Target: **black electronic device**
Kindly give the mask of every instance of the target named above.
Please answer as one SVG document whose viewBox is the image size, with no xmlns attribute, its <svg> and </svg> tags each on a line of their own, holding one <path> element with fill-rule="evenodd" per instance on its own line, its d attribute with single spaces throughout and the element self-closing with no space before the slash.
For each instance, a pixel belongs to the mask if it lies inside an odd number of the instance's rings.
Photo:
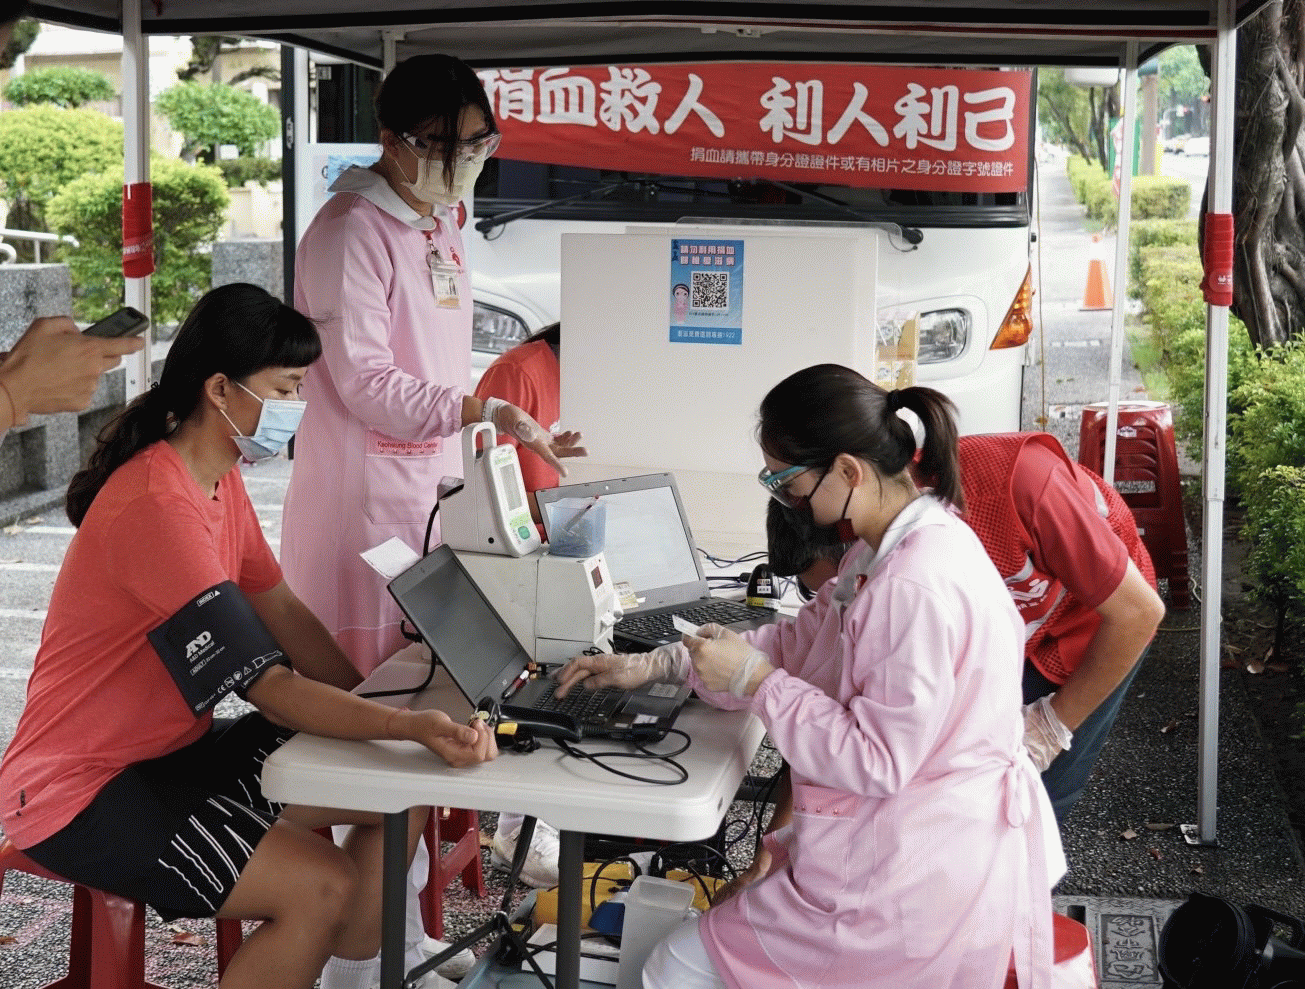
<svg viewBox="0 0 1305 989">
<path fill-rule="evenodd" d="M 140 335 L 150 324 L 149 317 L 132 307 L 123 306 L 112 314 L 92 324 L 83 330 L 84 335 L 112 338 Z"/>
</svg>

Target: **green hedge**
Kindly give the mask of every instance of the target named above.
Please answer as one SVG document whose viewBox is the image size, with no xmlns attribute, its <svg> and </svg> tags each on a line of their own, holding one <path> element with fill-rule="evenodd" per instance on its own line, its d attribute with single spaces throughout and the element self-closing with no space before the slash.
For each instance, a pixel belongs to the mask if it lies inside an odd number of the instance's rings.
<svg viewBox="0 0 1305 989">
<path fill-rule="evenodd" d="M 237 157 L 239 158 L 219 160 L 216 164 L 223 175 L 227 186 L 231 188 L 243 186 L 247 181 L 255 181 L 265 185 L 270 181 L 280 181 L 282 177 L 282 162 L 278 159 L 251 157 Z"/>
<path fill-rule="evenodd" d="M 208 250 L 220 232 L 230 200 L 220 173 L 210 166 L 191 165 L 176 159 L 154 158 L 151 166 L 156 270 L 152 279 L 152 306 L 155 323 L 180 322 L 199 296 L 211 286 L 211 257 Z M 50 220 L 57 232 L 74 234 L 80 241 L 79 248 L 62 247 L 62 258 L 69 266 L 74 292 L 74 314 L 81 319 L 97 318 L 117 307 L 122 297 L 121 249 L 122 245 L 121 216 L 123 173 L 121 167 L 69 183 L 49 205 Z"/>
<path fill-rule="evenodd" d="M 1132 179 L 1130 216 L 1134 220 L 1154 220 L 1158 219 L 1181 220 L 1187 216 L 1191 202 L 1191 189 L 1189 184 L 1181 180 L 1164 176 L 1138 175 Z"/>
<path fill-rule="evenodd" d="M 1159 176 L 1135 176 L 1132 183 L 1130 216 L 1133 220 L 1180 219 L 1187 215 L 1190 205 L 1190 187 L 1180 180 Z M 1118 214 L 1118 201 L 1113 188 L 1113 180 L 1100 165 L 1076 155 L 1067 159 L 1067 175 L 1077 198 L 1084 206 L 1089 217 L 1113 226 Z"/>
<path fill-rule="evenodd" d="M 1287 616 L 1305 614 L 1305 470 L 1298 466 L 1276 466 L 1260 472 L 1247 490 L 1245 499 L 1246 515 L 1242 535 L 1249 548 L 1244 572 L 1253 579 L 1253 596 L 1269 604 L 1276 613 L 1275 652 L 1281 654 L 1282 636 Z"/>
<path fill-rule="evenodd" d="M 1180 245 L 1191 246 L 1193 256 L 1197 256 L 1197 224 L 1195 220 L 1171 219 L 1142 219 L 1130 224 L 1130 246 L 1129 267 L 1130 279 L 1134 287 L 1133 294 L 1139 296 L 1142 282 L 1141 253 L 1143 249 L 1154 246 L 1166 247 Z"/>
</svg>

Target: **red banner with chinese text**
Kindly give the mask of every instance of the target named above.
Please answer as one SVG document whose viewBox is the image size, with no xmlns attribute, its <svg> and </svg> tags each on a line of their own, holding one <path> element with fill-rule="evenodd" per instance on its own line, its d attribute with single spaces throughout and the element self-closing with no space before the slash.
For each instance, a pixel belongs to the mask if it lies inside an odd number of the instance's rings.
<svg viewBox="0 0 1305 989">
<path fill-rule="evenodd" d="M 674 175 L 839 184 L 848 186 L 974 192 L 1007 192 L 1027 189 L 1031 72 L 821 64 L 709 64 L 485 70 L 480 73 L 503 136 L 499 157 L 525 161 Z"/>
</svg>

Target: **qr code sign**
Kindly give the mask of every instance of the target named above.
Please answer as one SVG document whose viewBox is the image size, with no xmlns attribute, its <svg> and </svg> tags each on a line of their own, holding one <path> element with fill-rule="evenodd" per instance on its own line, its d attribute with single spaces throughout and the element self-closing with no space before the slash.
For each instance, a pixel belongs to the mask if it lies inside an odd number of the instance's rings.
<svg viewBox="0 0 1305 989">
<path fill-rule="evenodd" d="M 715 272 L 695 271 L 691 273 L 691 307 L 695 309 L 704 309 L 724 311 L 729 309 L 729 272 Z"/>
</svg>

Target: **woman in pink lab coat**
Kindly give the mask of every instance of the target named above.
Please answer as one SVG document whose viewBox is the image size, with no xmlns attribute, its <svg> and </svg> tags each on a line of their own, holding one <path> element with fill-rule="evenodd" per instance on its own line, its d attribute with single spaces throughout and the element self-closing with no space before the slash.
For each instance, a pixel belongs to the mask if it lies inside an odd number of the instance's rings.
<svg viewBox="0 0 1305 989">
<path fill-rule="evenodd" d="M 666 676 L 688 680 L 709 703 L 725 708 L 747 707 L 760 717 L 792 772 L 793 823 L 766 838 L 774 860 L 768 876 L 674 931 L 651 955 L 643 975 L 648 989 L 874 989 L 999 989 L 1013 955 L 1024 989 L 1049 989 L 1052 960 L 1050 887 L 1065 870 L 1054 817 L 1023 740 L 1019 670 L 1024 626 L 976 535 L 952 511 L 963 503 L 949 400 L 925 387 L 886 392 L 848 368 L 822 364 L 796 373 L 772 389 L 761 405 L 762 484 L 783 504 L 860 543 L 844 557 L 839 573 L 796 618 L 739 636 L 708 625 L 682 643 L 640 656 L 578 657 L 561 674 L 565 690 L 578 681 L 627 684 Z M 939 483 L 930 493 L 917 489 L 908 471 L 917 443 L 900 409 L 915 413 L 926 429 L 920 462 Z"/>
<path fill-rule="evenodd" d="M 386 590 L 386 580 L 359 558 L 359 553 L 396 536 L 420 553 L 439 482 L 446 475 L 463 476 L 458 435 L 463 426 L 483 419 L 524 442 L 558 470 L 557 454 L 568 456 L 576 434 L 552 436 L 516 407 L 494 400 L 483 402 L 469 393 L 473 297 L 455 210 L 500 140 L 489 102 L 473 69 L 449 55 L 423 55 L 399 63 L 386 78 L 375 100 L 383 154 L 370 168 L 350 167 L 332 184 L 333 195 L 306 230 L 296 253 L 295 307 L 317 321 L 324 352 L 303 383 L 309 407 L 296 438 L 294 470 L 285 501 L 281 560 L 288 582 L 330 630 L 364 676 L 406 643 L 399 630 L 401 614 Z M 430 545 L 440 541 L 437 518 Z"/>
</svg>

